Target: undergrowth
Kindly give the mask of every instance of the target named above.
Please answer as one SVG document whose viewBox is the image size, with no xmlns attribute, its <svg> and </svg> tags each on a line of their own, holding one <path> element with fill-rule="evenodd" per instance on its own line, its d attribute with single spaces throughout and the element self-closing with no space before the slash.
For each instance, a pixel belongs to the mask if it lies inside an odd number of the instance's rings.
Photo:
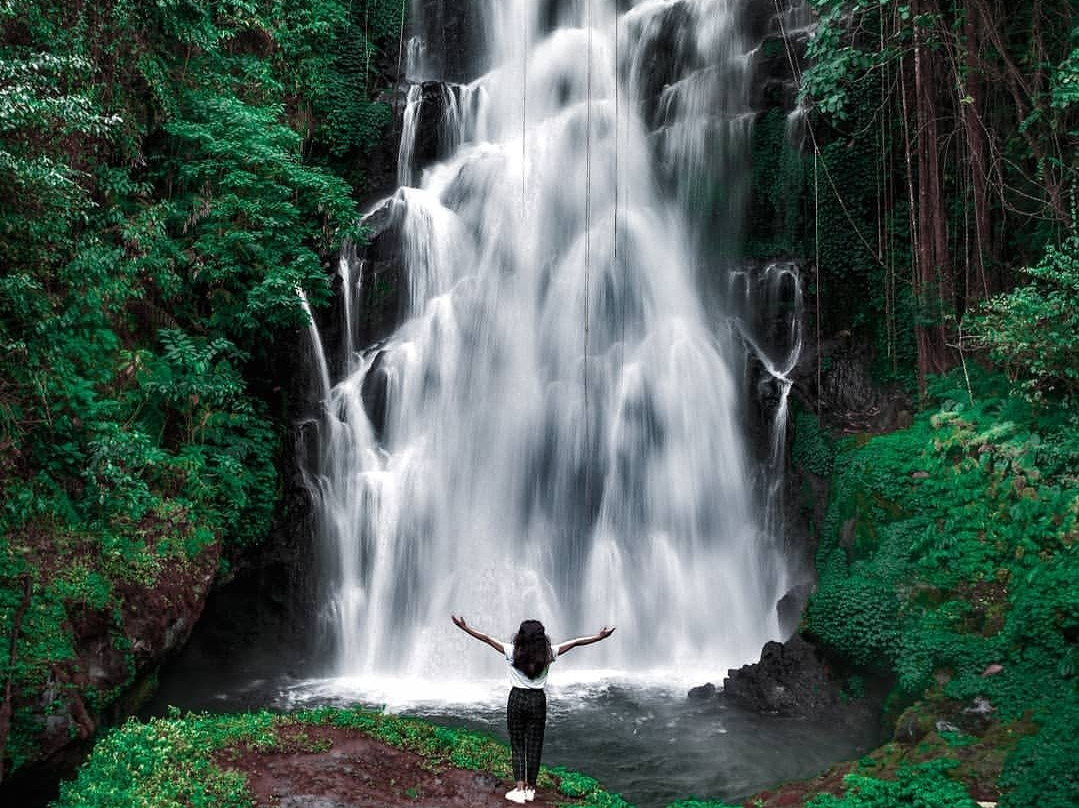
<svg viewBox="0 0 1079 808">
<path fill-rule="evenodd" d="M 947 777 L 947 770 L 955 765 L 948 761 L 936 761 L 931 763 L 899 768 L 894 779 L 879 779 L 859 774 L 849 774 L 844 780 L 847 791 L 841 796 L 826 794 L 817 795 L 806 804 L 807 808 L 894 808 L 905 805 L 939 808 L 976 808 L 976 804 L 961 784 Z"/>
<path fill-rule="evenodd" d="M 899 699 L 932 698 L 942 710 L 962 711 L 979 699 L 988 704 L 994 723 L 1028 727 L 1006 758 L 998 781 L 1002 808 L 1072 808 L 1079 803 L 1077 662 L 1079 658 L 1079 554 L 1076 550 L 1079 479 L 1079 418 L 1071 407 L 1009 394 L 1007 380 L 972 369 L 969 388 L 960 374 L 940 378 L 929 391 L 937 404 L 916 418 L 911 428 L 882 436 L 845 438 L 837 444 L 832 494 L 818 552 L 819 589 L 809 604 L 805 628 L 833 652 L 855 665 L 895 676 Z M 899 769 L 891 786 L 859 780 L 842 802 L 816 801 L 813 807 L 897 805 L 896 789 L 923 789 L 920 799 L 949 778 L 944 764 L 968 743 L 960 738 L 944 746 L 941 768 Z M 951 805 L 944 793 L 920 805 Z"/>
</svg>

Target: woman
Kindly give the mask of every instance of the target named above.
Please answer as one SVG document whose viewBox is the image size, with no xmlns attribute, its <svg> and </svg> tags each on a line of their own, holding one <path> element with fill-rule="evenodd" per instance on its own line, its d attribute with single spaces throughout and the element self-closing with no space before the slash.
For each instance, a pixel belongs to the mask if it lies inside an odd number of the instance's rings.
<svg viewBox="0 0 1079 808">
<path fill-rule="evenodd" d="M 503 643 L 467 625 L 463 617 L 451 616 L 454 624 L 475 638 L 484 642 L 504 656 L 510 668 L 511 688 L 507 705 L 507 723 L 510 737 L 515 788 L 506 794 L 506 799 L 520 804 L 534 799 L 542 749 L 546 717 L 546 699 L 544 689 L 550 663 L 573 648 L 597 642 L 609 636 L 615 629 L 604 626 L 595 636 L 578 638 L 558 645 L 555 652 L 542 624 L 536 620 L 524 620 L 511 643 Z"/>
</svg>

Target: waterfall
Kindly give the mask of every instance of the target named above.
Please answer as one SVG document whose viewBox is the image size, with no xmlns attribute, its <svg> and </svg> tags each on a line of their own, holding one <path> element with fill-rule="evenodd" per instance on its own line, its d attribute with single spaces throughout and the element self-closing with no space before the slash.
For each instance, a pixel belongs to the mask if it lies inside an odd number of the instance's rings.
<svg viewBox="0 0 1079 808">
<path fill-rule="evenodd" d="M 804 348 L 804 305 L 801 276 L 797 265 L 792 262 L 774 262 L 759 268 L 749 268 L 732 272 L 729 279 L 728 298 L 740 302 L 740 315 L 733 324 L 751 359 L 747 380 L 757 385 L 756 398 L 765 414 L 768 438 L 765 456 L 760 468 L 762 479 L 758 489 L 763 496 L 762 509 L 765 535 L 784 536 L 783 501 L 786 466 L 786 439 L 788 430 L 789 398 L 794 382 L 793 376 Z"/>
<path fill-rule="evenodd" d="M 412 165 L 415 129 L 424 95 L 417 75 L 408 96 L 397 193 L 381 206 L 401 240 L 404 315 L 391 337 L 354 356 L 350 341 L 359 298 L 346 301 L 345 372 L 324 397 L 317 467 L 308 468 L 326 566 L 325 623 L 334 639 L 337 672 L 345 676 L 463 677 L 483 665 L 448 621 L 452 612 L 505 639 L 526 616 L 544 620 L 556 640 L 617 624 L 613 639 L 580 654 L 575 664 L 686 678 L 718 675 L 757 656 L 763 642 L 779 637 L 776 603 L 788 583 L 781 539 L 753 482 L 757 471 L 743 443 L 741 345 L 723 326 L 724 312 L 702 303 L 701 276 L 720 272 L 717 255 L 737 253 L 752 119 L 747 88 L 753 49 L 739 29 L 740 0 L 484 0 L 476 3 L 486 49 L 473 57 L 484 73 L 443 93 L 445 158 L 420 169 Z M 430 80 L 430 47 L 411 39 L 409 64 Z M 352 295 L 364 283 L 360 261 L 353 259 L 343 294 Z M 416 2 L 413 14 L 438 5 Z"/>
<path fill-rule="evenodd" d="M 417 134 L 417 125 L 422 102 L 422 84 L 414 83 L 409 88 L 406 98 L 406 104 L 402 119 L 402 133 L 399 147 L 397 180 L 398 186 L 409 186 L 413 184 L 412 169 L 412 162 Z"/>
<path fill-rule="evenodd" d="M 320 394 L 324 397 L 329 394 L 331 387 L 330 373 L 325 350 L 322 343 L 321 336 L 308 300 L 303 290 L 297 286 L 296 291 L 308 322 L 308 333 L 311 340 L 311 346 L 317 368 Z"/>
</svg>

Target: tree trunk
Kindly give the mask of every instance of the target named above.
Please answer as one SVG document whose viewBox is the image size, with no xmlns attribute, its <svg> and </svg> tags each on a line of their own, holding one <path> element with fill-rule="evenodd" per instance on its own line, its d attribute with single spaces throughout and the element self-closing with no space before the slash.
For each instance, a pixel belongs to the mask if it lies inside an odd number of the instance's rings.
<svg viewBox="0 0 1079 808">
<path fill-rule="evenodd" d="M 966 68 L 965 86 L 966 96 L 960 100 L 970 163 L 970 174 L 973 194 L 974 232 L 974 243 L 969 255 L 971 274 L 967 281 L 963 309 L 975 302 L 987 298 L 997 290 L 998 285 L 990 280 L 986 261 L 995 264 L 992 254 L 992 238 L 989 213 L 987 143 L 983 117 L 985 107 L 983 77 L 977 58 L 981 44 L 975 19 L 977 12 L 974 2 L 966 0 L 964 27 L 965 41 L 964 64 Z"/>
<path fill-rule="evenodd" d="M 906 186 L 908 198 L 909 223 L 912 243 L 911 256 L 911 286 L 916 302 L 919 297 L 919 267 L 922 260 L 922 250 L 919 236 L 917 195 L 913 155 L 914 149 L 914 139 L 910 131 L 911 121 L 908 83 L 905 66 L 900 63 L 899 78 L 901 87 L 900 98 L 902 112 L 903 146 L 906 169 Z M 925 393 L 927 372 L 925 336 L 919 318 L 916 312 L 914 326 L 917 354 L 917 379 L 920 392 Z"/>
<path fill-rule="evenodd" d="M 927 373 L 940 373 L 950 367 L 946 335 L 947 318 L 955 313 L 954 286 L 948 251 L 947 220 L 945 213 L 941 181 L 939 151 L 939 134 L 934 93 L 937 75 L 935 54 L 925 45 L 923 28 L 916 24 L 914 31 L 915 113 L 918 136 L 918 240 L 916 282 L 916 295 L 920 311 L 918 330 L 919 366 Z M 934 12 L 933 0 L 923 3 L 917 1 L 911 4 L 915 17 L 922 12 Z"/>
</svg>

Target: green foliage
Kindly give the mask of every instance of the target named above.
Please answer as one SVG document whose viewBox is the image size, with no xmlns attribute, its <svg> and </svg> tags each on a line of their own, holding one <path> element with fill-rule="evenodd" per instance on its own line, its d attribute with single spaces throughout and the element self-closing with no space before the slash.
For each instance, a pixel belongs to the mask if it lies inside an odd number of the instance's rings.
<svg viewBox="0 0 1079 808">
<path fill-rule="evenodd" d="M 1056 67 L 1052 74 L 1052 80 L 1051 95 L 1053 108 L 1062 110 L 1079 104 L 1079 46 L 1071 51 L 1061 64 Z"/>
<path fill-rule="evenodd" d="M 946 771 L 954 765 L 944 761 L 936 761 L 931 763 L 900 768 L 894 780 L 878 779 L 859 774 L 851 774 L 844 778 L 845 792 L 841 797 L 828 794 L 817 795 L 806 804 L 807 808 L 893 808 L 904 805 L 919 806 L 926 808 L 975 808 L 976 804 L 961 784 L 949 778 Z"/>
<path fill-rule="evenodd" d="M 1002 784 L 1013 790 L 1004 805 L 1028 805 L 1022 800 L 1074 756 L 1074 743 L 1062 727 L 1076 725 L 1075 648 L 1079 630 L 1079 600 L 1072 584 L 1079 573 L 1079 555 L 1075 551 L 1079 510 L 1079 441 L 1070 409 L 1055 405 L 1032 406 L 1030 400 L 1010 393 L 1005 379 L 970 368 L 970 388 L 956 386 L 962 375 L 939 378 L 930 389 L 938 408 L 919 415 L 910 429 L 865 440 L 848 440 L 838 446 L 832 497 L 818 552 L 819 587 L 806 612 L 809 630 L 848 661 L 861 666 L 883 668 L 894 674 L 901 689 L 917 696 L 939 687 L 941 696 L 955 701 L 988 698 L 1000 720 L 1010 722 L 1033 715 L 1041 730 L 1023 741 L 1008 759 Z M 1060 806 L 1075 798 L 1073 777 L 1059 779 Z M 880 800 L 890 787 L 863 784 L 865 792 Z M 983 675 L 992 663 L 1004 667 L 997 675 Z M 964 735 L 948 744 L 956 749 L 970 742 Z"/>
<path fill-rule="evenodd" d="M 820 477 L 828 477 L 832 472 L 834 460 L 834 450 L 826 430 L 822 428 L 813 414 L 799 410 L 794 416 L 794 437 L 791 447 L 791 459 L 794 465 Z"/>
<path fill-rule="evenodd" d="M 1030 283 L 986 302 L 971 324 L 976 346 L 987 349 L 990 356 L 1026 394 L 1036 398 L 1043 396 L 1075 396 L 1079 391 L 1079 236 L 1071 236 L 1059 247 L 1049 246 L 1041 262 L 1021 271 L 1030 279 Z"/>
<path fill-rule="evenodd" d="M 558 777 L 560 793 L 578 800 L 581 804 L 598 808 L 629 808 L 629 804 L 624 801 L 619 795 L 605 792 L 597 781 L 592 777 L 557 766 L 552 772 Z"/>
<path fill-rule="evenodd" d="M 1024 808 L 1033 804 L 1045 808 L 1068 808 L 1079 804 L 1079 772 L 1075 763 L 1079 758 L 1079 739 L 1074 728 L 1079 725 L 1079 696 L 1073 686 L 1058 695 L 1060 699 L 1044 707 L 1039 713 L 1040 726 L 1037 734 L 1022 738 L 1016 750 L 1007 759 L 1001 782 L 1007 793 L 1000 803 L 1001 808 Z"/>
<path fill-rule="evenodd" d="M 272 362 L 305 320 L 297 289 L 315 306 L 329 299 L 328 260 L 341 240 L 354 232 L 363 153 L 377 141 L 390 115 L 376 99 L 381 40 L 398 41 L 405 4 L 395 0 L 348 3 L 331 0 L 229 0 L 221 3 L 112 1 L 94 6 L 38 0 L 0 6 L 0 434 L 0 638 L 11 637 L 26 581 L 31 585 L 14 669 L 0 657 L 0 683 L 11 681 L 16 696 L 11 738 L 0 737 L 0 753 L 16 767 L 32 759 L 46 709 L 64 715 L 75 694 L 65 682 L 85 680 L 72 631 L 86 613 L 104 622 L 115 647 L 130 647 L 117 593 L 125 587 L 152 586 L 167 566 L 210 563 L 263 538 L 281 489 L 276 465 L 283 429 L 255 390 L 269 391 Z M 85 695 L 93 710 L 105 710 L 120 688 Z"/>
<path fill-rule="evenodd" d="M 1075 237 L 1073 198 L 1079 180 L 1076 28 L 1079 18 L 1071 0 L 1051 0 L 1033 5 L 924 3 L 917 14 L 904 0 L 810 0 L 818 22 L 809 41 L 800 91 L 814 137 L 809 141 L 816 163 L 807 163 L 802 205 L 807 211 L 805 256 L 815 258 L 820 329 L 825 335 L 848 329 L 873 344 L 877 376 L 911 385 L 915 363 L 938 369 L 952 364 L 953 330 L 977 302 L 1012 287 L 1022 267 L 1034 267 L 1043 277 L 1012 295 L 995 298 L 975 337 L 1034 392 L 1073 390 L 1075 324 L 1069 317 L 1075 297 L 1068 236 Z M 925 142 L 931 123 L 938 133 L 934 143 Z M 755 152 L 767 163 L 774 156 Z"/>
<path fill-rule="evenodd" d="M 812 99 L 822 114 L 840 121 L 848 121 L 855 113 L 851 108 L 856 105 L 857 84 L 866 80 L 871 72 L 895 57 L 893 47 L 877 48 L 872 35 L 880 31 L 881 6 L 891 5 L 890 1 L 853 0 L 853 2 L 837 2 L 833 0 L 809 0 L 817 15 L 819 23 L 806 51 L 812 66 L 805 71 L 802 90 L 804 96 Z M 864 41 L 848 35 L 851 30 L 862 30 L 867 35 Z M 908 19 L 910 15 L 909 7 L 902 6 L 899 13 Z"/>
<path fill-rule="evenodd" d="M 55 808 L 88 808 L 92 806 L 145 806 L 151 808 L 180 805 L 231 808 L 248 808 L 255 803 L 242 774 L 222 769 L 213 762 L 213 753 L 229 744 L 242 742 L 263 748 L 271 747 L 276 741 L 276 719 L 266 712 L 235 716 L 189 716 L 185 718 L 156 719 L 144 724 L 131 719 L 119 729 L 109 733 L 96 745 L 94 752 L 82 767 L 76 780 L 63 783 L 59 800 L 54 803 Z"/>
</svg>

